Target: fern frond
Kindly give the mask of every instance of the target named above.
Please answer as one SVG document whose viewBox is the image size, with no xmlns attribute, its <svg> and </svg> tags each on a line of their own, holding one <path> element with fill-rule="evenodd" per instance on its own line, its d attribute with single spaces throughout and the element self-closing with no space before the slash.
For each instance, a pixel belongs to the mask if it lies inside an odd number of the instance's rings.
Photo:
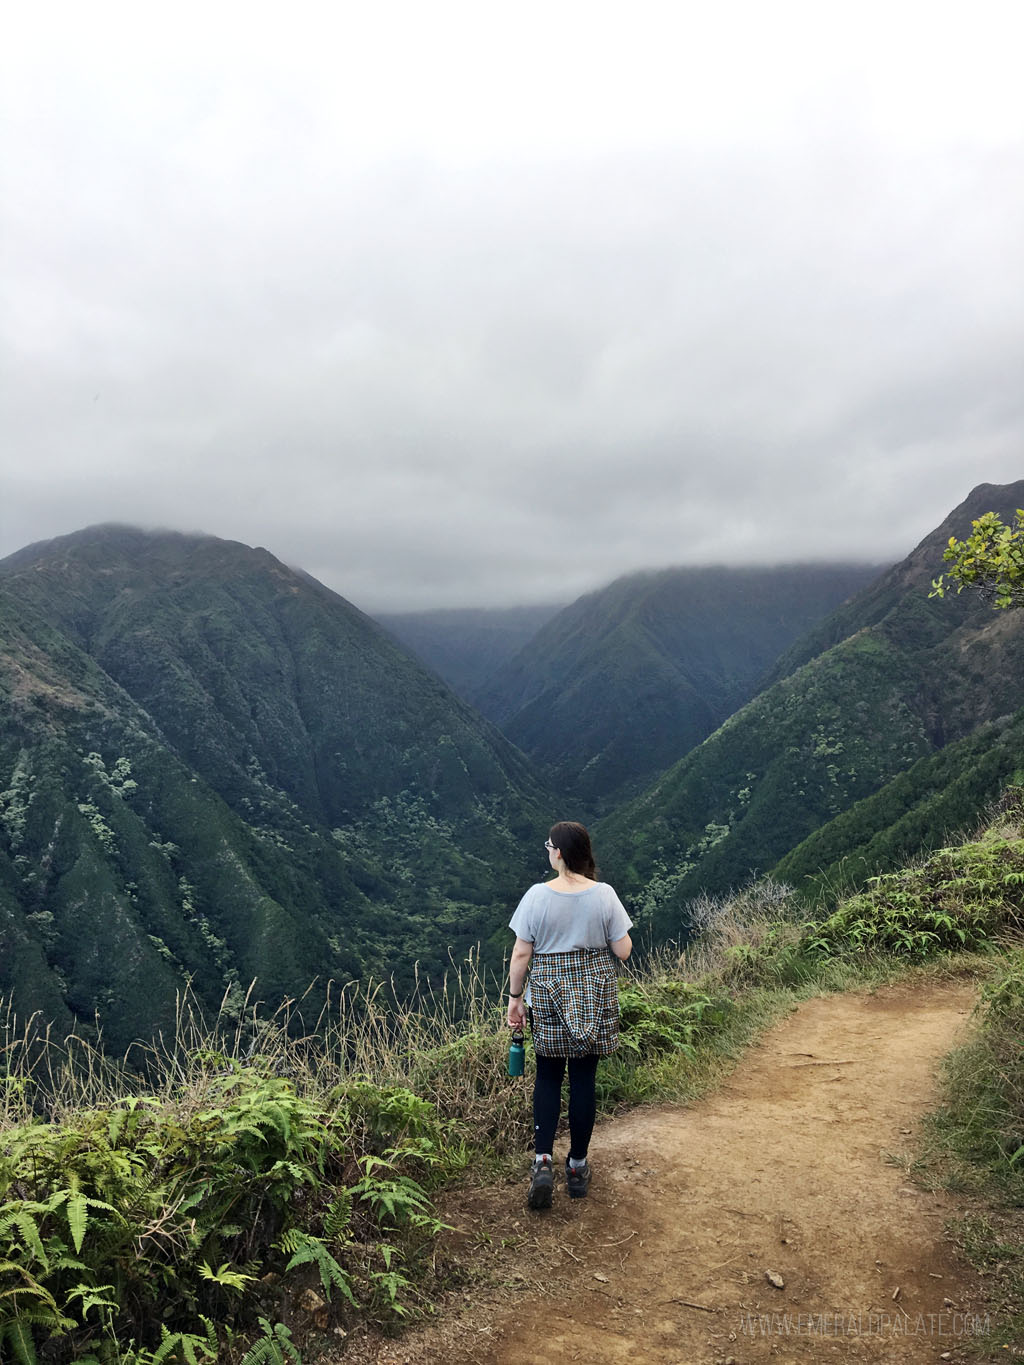
<svg viewBox="0 0 1024 1365">
<path fill-rule="evenodd" d="M 285 1268 L 285 1273 L 300 1265 L 314 1263 L 319 1273 L 322 1285 L 329 1300 L 332 1287 L 340 1289 L 344 1297 L 354 1306 L 358 1306 L 351 1289 L 350 1276 L 331 1254 L 322 1240 L 298 1229 L 293 1229 L 290 1240 L 296 1248 Z"/>
<path fill-rule="evenodd" d="M 211 1320 L 203 1314 L 199 1314 L 200 1320 L 206 1329 L 207 1341 L 211 1350 L 215 1353 L 219 1347 L 219 1340 L 216 1328 Z"/>
<path fill-rule="evenodd" d="M 65 1254 L 61 1254 L 52 1259 L 50 1268 L 55 1271 L 68 1269 L 84 1272 L 89 1270 L 90 1266 L 85 1262 L 75 1257 Z"/>
<path fill-rule="evenodd" d="M 161 1323 L 162 1342 L 152 1356 L 151 1365 L 160 1365 L 169 1358 L 172 1353 L 181 1353 L 188 1365 L 201 1365 L 200 1359 L 197 1355 L 197 1349 L 201 1351 L 203 1363 L 216 1359 L 216 1341 L 211 1347 L 204 1338 L 192 1333 L 178 1332 L 172 1333 Z"/>
<path fill-rule="evenodd" d="M 39 1365 L 32 1334 L 23 1321 L 19 1321 L 7 1325 L 0 1336 L 0 1342 L 6 1341 L 11 1347 L 16 1365 Z"/>
<path fill-rule="evenodd" d="M 271 1179 L 279 1179 L 282 1173 L 289 1175 L 296 1184 L 308 1183 L 315 1184 L 317 1179 L 311 1170 L 294 1162 L 285 1160 L 277 1160 L 266 1174 Z"/>
<path fill-rule="evenodd" d="M 242 1358 L 240 1365 L 263 1365 L 269 1361 L 276 1365 L 283 1365 L 283 1360 L 279 1349 L 273 1340 L 263 1336 Z"/>
<path fill-rule="evenodd" d="M 254 1276 L 231 1268 L 230 1263 L 226 1262 L 220 1265 L 216 1271 L 211 1268 L 208 1262 L 203 1262 L 198 1267 L 198 1272 L 203 1278 L 240 1293 L 244 1292 L 246 1284 L 254 1279 Z"/>
<path fill-rule="evenodd" d="M 325 1212 L 323 1219 L 324 1232 L 326 1240 L 333 1241 L 338 1240 L 350 1222 L 352 1211 L 352 1198 L 350 1192 L 344 1191 L 336 1198 Z"/>
<path fill-rule="evenodd" d="M 291 1254 L 297 1250 L 304 1235 L 299 1229 L 291 1228 L 285 1231 L 277 1241 L 276 1246 L 281 1250 L 289 1254 Z"/>
<path fill-rule="evenodd" d="M 67 1201 L 66 1209 L 69 1228 L 76 1253 L 81 1252 L 87 1226 L 88 1212 L 88 1204 L 86 1196 L 76 1191 Z"/>
<path fill-rule="evenodd" d="M 55 1191 L 43 1207 L 48 1212 L 55 1212 L 62 1204 L 66 1205 L 65 1214 L 76 1252 L 81 1251 L 87 1226 L 89 1209 L 101 1210 L 113 1214 L 116 1219 L 123 1221 L 122 1216 L 114 1206 L 104 1201 L 86 1196 L 79 1191 L 77 1179 L 72 1172 L 69 1178 L 69 1187 Z"/>
<path fill-rule="evenodd" d="M 56 1301 L 50 1291 L 43 1285 L 39 1283 L 25 1267 L 10 1261 L 0 1261 L 0 1273 L 12 1272 L 21 1275 L 26 1283 L 22 1285 L 16 1285 L 0 1291 L 0 1300 L 9 1298 L 13 1300 L 13 1306 L 16 1312 L 20 1311 L 18 1307 L 18 1295 L 30 1295 L 41 1300 L 57 1314 Z"/>
<path fill-rule="evenodd" d="M 264 1334 L 243 1358 L 240 1365 L 265 1365 L 266 1361 L 273 1365 L 286 1365 L 290 1361 L 294 1365 L 302 1365 L 301 1357 L 291 1340 L 291 1331 L 283 1324 L 277 1323 L 272 1326 L 266 1318 L 259 1316 L 258 1321 Z"/>
<path fill-rule="evenodd" d="M 297 1266 L 313 1262 L 316 1258 L 314 1250 L 307 1244 L 304 1243 L 297 1246 L 290 1258 L 285 1268 L 286 1273 Z"/>
<path fill-rule="evenodd" d="M 15 1210 L 0 1220 L 0 1236 L 13 1227 L 20 1233 L 22 1244 L 32 1253 L 42 1266 L 45 1272 L 49 1270 L 50 1264 L 35 1221 L 23 1207 Z"/>
<path fill-rule="evenodd" d="M 114 1285 L 105 1285 L 91 1286 L 81 1283 L 68 1293 L 67 1300 L 69 1305 L 74 1298 L 80 1300 L 80 1310 L 83 1321 L 86 1319 L 89 1309 L 95 1307 L 112 1311 L 117 1310 L 120 1306 L 119 1302 L 115 1299 L 104 1297 L 108 1292 L 114 1294 Z"/>
</svg>

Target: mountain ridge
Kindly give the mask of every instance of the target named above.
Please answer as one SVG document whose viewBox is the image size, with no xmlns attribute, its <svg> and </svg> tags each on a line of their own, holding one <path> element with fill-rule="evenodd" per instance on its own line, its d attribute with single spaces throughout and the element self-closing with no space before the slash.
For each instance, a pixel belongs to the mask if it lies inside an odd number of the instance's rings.
<svg viewBox="0 0 1024 1365">
<path fill-rule="evenodd" d="M 793 850 L 850 807 L 876 793 L 912 765 L 1024 704 L 1024 616 L 1008 613 L 999 618 L 976 597 L 929 599 L 926 585 L 938 574 L 947 533 L 964 535 L 978 510 L 1002 510 L 1024 498 L 1024 481 L 1001 488 L 982 484 L 902 561 L 810 633 L 814 642 L 838 633 L 840 640 L 783 674 L 630 803 L 602 820 L 597 831 L 617 865 L 632 908 L 645 917 L 657 938 L 685 933 L 685 905 L 701 891 L 720 894 L 780 865 Z"/>
<path fill-rule="evenodd" d="M 13 991 L 20 1011 L 46 1000 L 48 1016 L 82 1026 L 97 1006 L 113 1046 L 167 1024 L 177 992 L 190 974 L 209 1008 L 258 977 L 268 999 L 302 995 L 314 977 L 344 979 L 370 971 L 411 981 L 417 955 L 440 970 L 449 952 L 489 938 L 504 912 L 508 886 L 527 879 L 529 835 L 551 822 L 551 800 L 521 754 L 357 607 L 264 551 L 204 536 L 96 528 L 28 548 L 0 564 L 0 991 Z"/>
<path fill-rule="evenodd" d="M 679 567 L 629 574 L 579 599 L 554 617 L 475 699 L 481 710 L 550 775 L 548 781 L 597 812 L 632 792 L 702 740 L 754 691 L 781 651 L 811 624 L 874 576 L 878 569 L 864 565 L 808 564 L 765 568 Z"/>
<path fill-rule="evenodd" d="M 902 560 L 880 573 L 876 581 L 848 603 L 814 626 L 783 655 L 764 680 L 769 685 L 849 635 L 853 630 L 879 624 L 910 589 L 927 590 L 942 571 L 942 554 L 951 536 L 962 536 L 969 531 L 970 523 L 985 512 L 998 508 L 1008 509 L 1016 488 L 1024 498 L 1024 480 L 1010 485 L 981 484 L 972 489 L 964 500 Z M 968 599 L 960 599 L 963 613 L 969 610 Z M 956 603 L 958 596 L 952 595 L 949 600 Z"/>
</svg>

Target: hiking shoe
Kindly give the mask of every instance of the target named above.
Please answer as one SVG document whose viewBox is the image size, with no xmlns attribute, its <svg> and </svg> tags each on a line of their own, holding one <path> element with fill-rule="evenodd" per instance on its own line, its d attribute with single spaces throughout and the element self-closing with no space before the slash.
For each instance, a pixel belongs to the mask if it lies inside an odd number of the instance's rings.
<svg viewBox="0 0 1024 1365">
<path fill-rule="evenodd" d="M 529 1207 L 533 1209 L 551 1208 L 553 1193 L 553 1170 L 550 1158 L 535 1161 L 532 1170 L 527 1202 Z"/>
<path fill-rule="evenodd" d="M 583 1165 L 575 1168 L 571 1166 L 567 1157 L 566 1164 L 566 1184 L 568 1193 L 571 1198 L 582 1198 L 587 1196 L 588 1190 L 593 1171 L 586 1160 Z"/>
</svg>

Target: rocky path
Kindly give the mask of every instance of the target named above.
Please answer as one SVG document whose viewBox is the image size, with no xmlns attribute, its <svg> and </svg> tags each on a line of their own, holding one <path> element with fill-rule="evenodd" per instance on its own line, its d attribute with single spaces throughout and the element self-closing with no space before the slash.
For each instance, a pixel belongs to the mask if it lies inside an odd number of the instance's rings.
<svg viewBox="0 0 1024 1365">
<path fill-rule="evenodd" d="M 977 1282 L 943 1236 L 943 1223 L 959 1211 L 955 1196 L 921 1191 L 906 1171 L 921 1116 L 935 1103 L 937 1063 L 959 1041 L 975 997 L 969 985 L 937 981 L 808 1000 L 750 1049 L 721 1089 L 691 1106 L 642 1111 L 599 1126 L 592 1148 L 595 1177 L 588 1200 L 570 1201 L 558 1186 L 553 1210 L 535 1215 L 525 1209 L 524 1187 L 487 1189 L 447 1214 L 495 1267 L 495 1286 L 446 1306 L 439 1322 L 391 1342 L 351 1344 L 338 1360 L 534 1365 L 565 1361 L 708 1365 L 846 1360 L 917 1362 L 962 1359 Z"/>
</svg>

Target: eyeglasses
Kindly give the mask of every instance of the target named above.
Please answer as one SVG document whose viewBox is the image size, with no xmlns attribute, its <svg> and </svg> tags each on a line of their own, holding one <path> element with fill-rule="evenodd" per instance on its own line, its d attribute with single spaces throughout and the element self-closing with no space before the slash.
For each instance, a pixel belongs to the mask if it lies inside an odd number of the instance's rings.
<svg viewBox="0 0 1024 1365">
<path fill-rule="evenodd" d="M 549 840 L 546 840 L 544 845 L 546 849 L 550 851 L 554 851 L 556 846 Z"/>
</svg>

